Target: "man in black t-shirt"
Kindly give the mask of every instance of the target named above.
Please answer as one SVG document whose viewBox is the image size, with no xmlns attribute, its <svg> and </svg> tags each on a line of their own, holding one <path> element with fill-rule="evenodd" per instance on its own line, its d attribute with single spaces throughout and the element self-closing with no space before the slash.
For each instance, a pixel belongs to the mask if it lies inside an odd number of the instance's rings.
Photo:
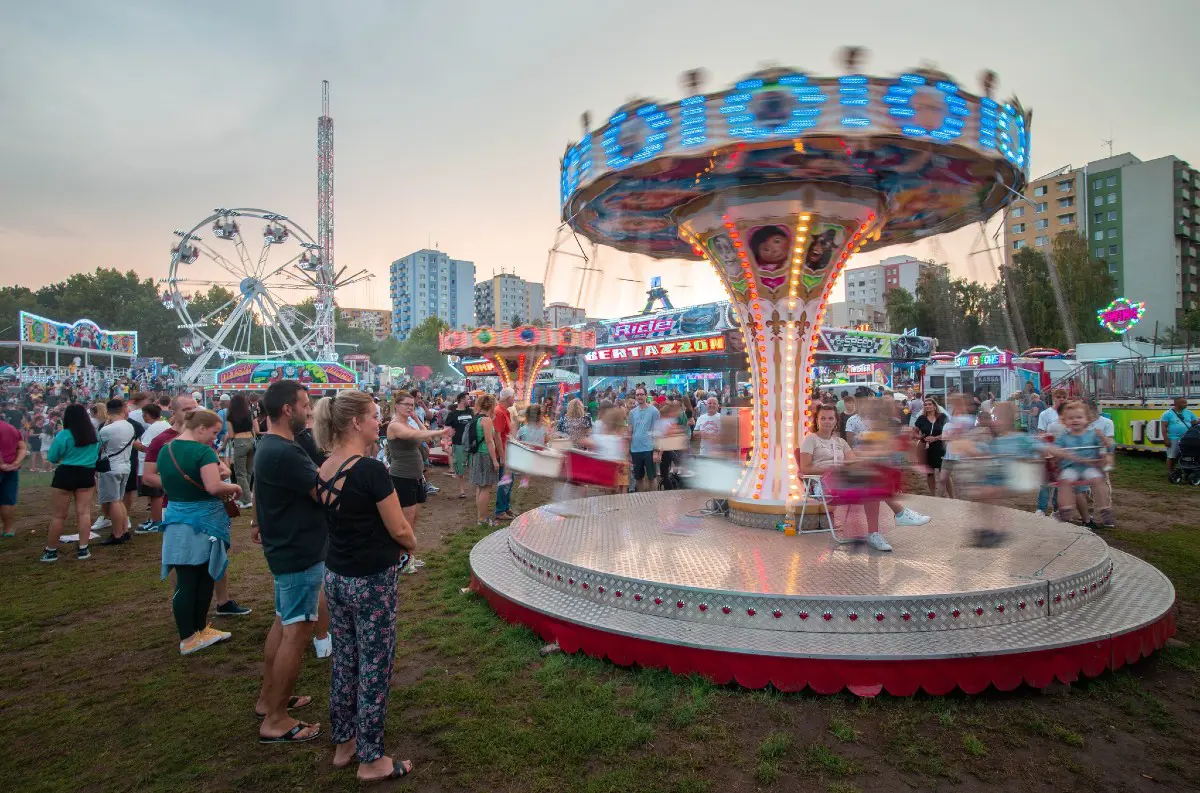
<svg viewBox="0 0 1200 793">
<path fill-rule="evenodd" d="M 286 380 L 271 384 L 263 401 L 270 423 L 268 432 L 261 436 L 255 451 L 254 470 L 256 523 L 255 540 L 261 543 L 274 580 L 275 620 L 268 635 L 264 653 L 264 681 L 255 711 L 264 718 L 259 729 L 260 742 L 295 742 L 311 740 L 320 735 L 320 724 L 304 724 L 289 715 L 288 711 L 311 703 L 312 697 L 292 695 L 305 649 L 318 621 L 328 539 L 325 515 L 314 497 L 318 468 L 294 437 L 305 429 L 312 410 L 307 390 L 298 381 Z"/>
<path fill-rule="evenodd" d="M 453 429 L 452 444 L 452 461 L 454 472 L 457 478 L 460 498 L 466 498 L 465 486 L 467 458 L 465 432 L 471 422 L 473 413 L 468 404 L 469 398 L 469 392 L 463 392 L 457 395 L 453 408 L 446 415 L 445 426 Z"/>
</svg>

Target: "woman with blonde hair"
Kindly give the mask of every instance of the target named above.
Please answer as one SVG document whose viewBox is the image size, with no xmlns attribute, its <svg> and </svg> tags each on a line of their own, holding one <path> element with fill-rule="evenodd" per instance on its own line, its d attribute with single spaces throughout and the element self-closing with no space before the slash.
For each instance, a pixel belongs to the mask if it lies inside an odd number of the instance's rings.
<svg viewBox="0 0 1200 793">
<path fill-rule="evenodd" d="M 164 580 L 174 568 L 176 581 L 172 605 L 180 639 L 180 654 L 187 655 L 231 637 L 230 633 L 216 630 L 206 621 L 216 581 L 224 577 L 229 563 L 230 519 L 223 500 L 241 498 L 241 486 L 222 481 L 220 465 L 213 443 L 223 424 L 221 417 L 211 410 L 197 409 L 186 413 L 181 432 L 162 448 L 157 459 L 157 475 L 169 501 L 164 513 L 161 575 Z"/>
<path fill-rule="evenodd" d="M 592 422 L 581 399 L 575 398 L 569 402 L 565 411 L 558 421 L 556 429 L 559 436 L 569 438 L 574 446 L 581 448 L 585 448 L 592 429 Z"/>
<path fill-rule="evenodd" d="M 107 423 L 107 409 L 105 401 L 98 401 L 91 404 L 88 409 L 89 415 L 93 426 L 97 431 Z"/>
<path fill-rule="evenodd" d="M 333 644 L 330 701 L 335 768 L 346 768 L 357 757 L 357 779 L 363 783 L 401 778 L 412 771 L 412 762 L 396 760 L 384 753 L 383 741 L 396 645 L 398 572 L 409 562 L 416 547 L 415 536 L 399 502 L 387 466 L 374 458 L 380 426 L 373 399 L 362 391 L 350 390 L 319 400 L 314 411 L 314 433 L 318 446 L 330 453 L 319 469 L 316 487 L 318 498 L 326 511 L 330 530 L 324 583 Z"/>
<path fill-rule="evenodd" d="M 469 479 L 476 487 L 476 498 L 477 516 L 479 523 L 491 526 L 499 525 L 492 515 L 491 491 L 499 481 L 499 454 L 497 434 L 491 417 L 497 403 L 496 397 L 488 393 L 477 398 L 474 407 L 475 414 L 467 428 L 464 441 L 467 447 Z"/>
</svg>

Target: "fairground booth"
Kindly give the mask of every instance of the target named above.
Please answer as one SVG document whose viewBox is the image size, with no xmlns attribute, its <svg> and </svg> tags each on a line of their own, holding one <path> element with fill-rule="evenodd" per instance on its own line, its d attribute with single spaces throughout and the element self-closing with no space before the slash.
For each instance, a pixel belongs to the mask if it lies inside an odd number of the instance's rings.
<svg viewBox="0 0 1200 793">
<path fill-rule="evenodd" d="M 77 366 L 93 366 L 115 370 L 129 367 L 138 354 L 138 331 L 116 331 L 103 329 L 90 319 L 79 319 L 72 323 L 57 322 L 22 310 L 19 314 L 19 334 L 16 342 L 4 342 L 2 346 L 17 347 L 17 371 L 21 372 L 24 368 L 41 366 L 45 374 L 68 374 Z M 122 367 L 118 367 L 118 361 L 124 362 Z"/>
<path fill-rule="evenodd" d="M 736 313 L 729 302 L 720 301 L 684 308 L 672 308 L 587 324 L 586 328 L 595 330 L 597 346 L 581 355 L 569 354 L 552 359 L 545 376 L 535 386 L 535 396 L 543 397 L 553 390 L 600 392 L 610 386 L 620 390 L 641 382 L 652 388 L 683 392 L 701 389 L 718 393 L 748 381 L 746 352 Z M 921 367 L 937 347 L 934 339 L 916 335 L 915 331 L 898 334 L 835 328 L 821 328 L 815 349 L 819 374 L 829 382 L 855 382 L 898 388 L 917 379 Z M 487 359 L 467 359 L 458 364 L 472 384 L 484 377 L 497 376 L 494 364 Z"/>
<path fill-rule="evenodd" d="M 925 394 L 948 396 L 957 393 L 971 394 L 989 390 L 994 396 L 1002 398 L 1021 391 L 1029 384 L 1042 393 L 1071 372 L 1076 366 L 1074 351 L 1063 352 L 1046 348 L 1035 348 L 1016 354 L 1008 350 L 979 345 L 954 353 L 937 353 L 924 370 L 923 389 Z"/>
</svg>

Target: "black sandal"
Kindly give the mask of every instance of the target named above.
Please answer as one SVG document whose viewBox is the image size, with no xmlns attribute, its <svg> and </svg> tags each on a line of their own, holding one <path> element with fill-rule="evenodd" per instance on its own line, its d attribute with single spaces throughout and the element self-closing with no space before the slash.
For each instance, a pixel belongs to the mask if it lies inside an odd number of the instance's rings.
<svg viewBox="0 0 1200 793">
<path fill-rule="evenodd" d="M 305 695 L 293 695 L 288 699 L 287 708 L 288 711 L 304 708 L 312 704 L 313 700 L 311 696 Z M 256 717 L 261 720 L 265 718 L 267 714 L 255 712 Z M 309 700 L 300 705 L 300 700 L 307 698 Z"/>
<path fill-rule="evenodd" d="M 403 766 L 406 761 L 397 761 L 393 759 L 393 771 L 387 776 L 367 778 L 358 777 L 358 782 L 363 785 L 367 785 L 400 779 L 410 774 L 415 767 L 407 769 Z"/>
<path fill-rule="evenodd" d="M 320 737 L 322 730 L 318 727 L 312 735 L 305 737 L 297 737 L 299 733 L 306 729 L 312 728 L 313 725 L 302 722 L 298 722 L 293 728 L 283 735 L 275 737 L 269 737 L 259 736 L 259 744 L 297 743 L 308 742 Z"/>
</svg>

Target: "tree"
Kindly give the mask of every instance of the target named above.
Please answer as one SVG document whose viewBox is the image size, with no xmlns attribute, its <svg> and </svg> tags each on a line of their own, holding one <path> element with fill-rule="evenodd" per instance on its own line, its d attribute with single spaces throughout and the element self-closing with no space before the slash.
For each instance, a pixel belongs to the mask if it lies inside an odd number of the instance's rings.
<svg viewBox="0 0 1200 793">
<path fill-rule="evenodd" d="M 177 359 L 180 353 L 174 311 L 164 307 L 158 290 L 152 279 L 140 279 L 134 271 L 122 273 L 114 269 L 97 268 L 93 273 L 75 273 L 65 281 L 44 287 L 35 293 L 38 305 L 37 311 L 50 319 L 62 322 L 73 322 L 82 318 L 90 319 L 106 330 L 137 330 L 139 337 L 139 355 Z"/>
<path fill-rule="evenodd" d="M 1092 257 L 1086 240 L 1078 234 L 1064 232 L 1055 237 L 1051 247 L 1051 254 L 1058 272 L 1068 316 L 1062 316 L 1051 281 L 1048 263 L 1044 254 L 1036 249 L 1024 248 L 1015 255 L 1011 265 L 1005 269 L 1023 326 L 1023 330 L 1031 345 L 1066 350 L 1069 345 L 1065 328 L 1069 324 L 1074 330 L 1076 342 L 1100 341 L 1111 338 L 1095 321 L 1096 311 L 1111 302 L 1114 296 L 1114 284 L 1103 261 Z"/>
<path fill-rule="evenodd" d="M 400 345 L 398 365 L 404 366 L 425 365 L 431 367 L 435 372 L 445 373 L 450 371 L 446 357 L 439 349 L 439 334 L 450 328 L 445 321 L 435 315 L 426 318 L 422 323 L 412 330 L 408 338 Z"/>
<path fill-rule="evenodd" d="M 373 360 L 378 364 L 390 366 L 399 366 L 403 365 L 401 357 L 403 353 L 402 343 L 393 336 L 389 335 L 377 348 Z"/>
<path fill-rule="evenodd" d="M 1115 284 L 1105 262 L 1092 256 L 1090 246 L 1084 237 L 1076 233 L 1060 233 L 1052 240 L 1051 255 L 1058 270 L 1071 322 L 1075 331 L 1075 342 L 1093 342 L 1107 340 L 1111 336 L 1096 322 L 1096 311 L 1108 305 L 1115 298 Z"/>
<path fill-rule="evenodd" d="M 9 340 L 17 340 L 19 332 L 19 312 L 23 310 L 33 313 L 39 313 L 42 309 L 34 293 L 26 287 L 0 287 L 0 339 Z"/>
<path fill-rule="evenodd" d="M 524 322 L 519 313 L 514 313 L 511 320 L 511 327 L 515 328 L 519 327 L 524 324 Z"/>
<path fill-rule="evenodd" d="M 908 329 L 918 327 L 917 307 L 913 295 L 901 287 L 893 287 L 885 292 L 885 305 L 891 333 L 901 333 Z"/>
</svg>

